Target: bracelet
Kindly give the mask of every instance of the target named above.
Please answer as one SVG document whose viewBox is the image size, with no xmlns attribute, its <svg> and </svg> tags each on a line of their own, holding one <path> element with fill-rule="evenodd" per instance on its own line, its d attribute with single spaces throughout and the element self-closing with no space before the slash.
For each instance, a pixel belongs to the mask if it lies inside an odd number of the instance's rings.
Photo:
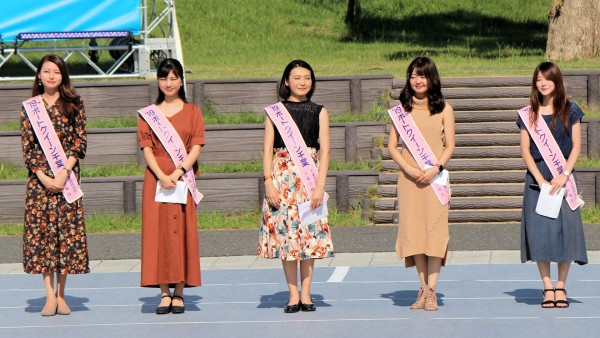
<svg viewBox="0 0 600 338">
<path fill-rule="evenodd" d="M 70 176 L 72 172 L 72 169 L 70 169 L 66 167 L 64 167 L 64 169 L 67 173 L 69 177 Z"/>
<path fill-rule="evenodd" d="M 187 171 L 183 165 L 182 163 L 178 168 L 179 169 L 181 169 L 185 174 Z"/>
<path fill-rule="evenodd" d="M 268 180 L 274 178 L 270 175 L 266 176 L 265 176 L 263 180 L 265 182 Z"/>
</svg>

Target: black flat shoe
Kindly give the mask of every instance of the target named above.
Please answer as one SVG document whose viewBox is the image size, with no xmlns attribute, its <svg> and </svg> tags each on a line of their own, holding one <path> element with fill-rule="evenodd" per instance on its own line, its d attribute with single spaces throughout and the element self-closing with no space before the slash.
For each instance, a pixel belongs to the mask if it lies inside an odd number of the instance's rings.
<svg viewBox="0 0 600 338">
<path fill-rule="evenodd" d="M 300 304 L 301 311 L 312 312 L 312 311 L 316 311 L 316 307 L 314 303 L 309 304 L 301 303 Z"/>
<path fill-rule="evenodd" d="M 299 303 L 291 305 L 289 305 L 289 304 L 285 306 L 284 311 L 286 313 L 296 313 L 300 311 L 300 308 L 301 304 L 299 301 Z"/>
<path fill-rule="evenodd" d="M 185 304 L 182 306 L 172 306 L 172 313 L 175 314 L 181 314 L 185 312 Z M 173 295 L 172 299 L 173 298 L 174 299 L 176 298 L 181 300 L 183 304 L 184 300 L 183 297 L 178 295 Z"/>
<path fill-rule="evenodd" d="M 171 312 L 172 308 L 172 304 L 171 303 L 167 306 L 158 306 L 156 309 L 156 314 L 158 315 L 167 314 Z M 172 299 L 170 295 L 163 295 L 161 298 L 162 301 L 162 299 L 167 297 Z"/>
</svg>

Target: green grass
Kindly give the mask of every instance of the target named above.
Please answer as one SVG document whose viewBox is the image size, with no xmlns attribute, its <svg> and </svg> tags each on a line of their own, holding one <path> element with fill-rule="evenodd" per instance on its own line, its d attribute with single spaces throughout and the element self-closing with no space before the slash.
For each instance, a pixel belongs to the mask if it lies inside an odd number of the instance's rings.
<svg viewBox="0 0 600 338">
<path fill-rule="evenodd" d="M 259 229 L 261 221 L 261 213 L 258 207 L 255 211 L 233 212 L 221 212 L 213 211 L 200 213 L 198 219 L 198 230 L 232 229 Z M 111 233 L 134 232 L 141 232 L 141 215 L 99 215 L 95 214 L 86 216 L 86 229 L 88 233 Z M 369 221 L 361 220 L 361 210 L 352 210 L 348 212 L 340 212 L 334 208 L 330 208 L 328 218 L 329 224 L 333 226 L 347 226 L 372 225 Z M 22 223 L 15 224 L 0 224 L 0 235 L 22 235 L 23 227 Z"/>
<path fill-rule="evenodd" d="M 144 174 L 145 169 L 145 165 L 139 165 L 136 163 L 130 163 L 126 164 L 113 164 L 93 167 L 83 166 L 82 173 L 82 177 L 100 177 L 123 176 L 140 176 Z M 206 165 L 199 162 L 199 169 L 201 173 L 237 173 L 262 172 L 262 159 L 257 158 L 246 161 L 220 164 Z M 379 170 L 381 167 L 381 160 L 376 160 L 372 161 L 362 161 L 355 163 L 350 163 L 335 161 L 330 162 L 329 170 Z M 6 163 L 0 164 L 0 180 L 11 180 L 26 179 L 27 175 L 27 171 L 24 167 Z"/>
<path fill-rule="evenodd" d="M 361 14 L 354 24 L 348 26 L 344 22 L 347 0 L 228 0 L 177 0 L 176 4 L 185 65 L 190 78 L 234 78 L 279 77 L 285 65 L 293 59 L 301 58 L 311 63 L 318 77 L 326 75 L 390 74 L 402 76 L 410 60 L 417 56 L 430 56 L 436 61 L 443 76 L 530 75 L 537 64 L 544 59 L 548 28 L 547 14 L 551 5 L 551 0 L 513 0 L 491 1 L 469 0 L 366 0 L 360 1 Z M 597 69 L 599 57 L 559 63 L 563 70 Z M 30 75 L 34 73 L 15 58 L 5 69 L 5 76 L 20 72 Z M 73 73 L 93 73 L 75 54 L 69 61 Z M 51 42 L 59 47 L 65 44 L 87 45 L 88 40 L 76 40 L 68 42 Z M 100 53 L 101 66 L 106 67 L 111 59 L 106 51 Z M 161 32 L 157 29 L 152 35 L 160 36 Z"/>
<path fill-rule="evenodd" d="M 600 158 L 594 157 L 589 158 L 584 156 L 582 156 L 577 160 L 576 165 L 576 167 L 600 167 Z"/>
</svg>

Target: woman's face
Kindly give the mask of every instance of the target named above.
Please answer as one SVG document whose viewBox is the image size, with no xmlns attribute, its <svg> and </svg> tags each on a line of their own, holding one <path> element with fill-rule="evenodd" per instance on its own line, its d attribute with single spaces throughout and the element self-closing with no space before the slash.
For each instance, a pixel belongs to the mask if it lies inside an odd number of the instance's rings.
<svg viewBox="0 0 600 338">
<path fill-rule="evenodd" d="M 44 92 L 53 91 L 57 91 L 62 82 L 62 75 L 59 68 L 55 63 L 48 61 L 43 63 L 38 76 L 44 87 Z"/>
<path fill-rule="evenodd" d="M 178 92 L 182 85 L 182 79 L 176 75 L 171 70 L 167 76 L 159 79 L 159 87 L 161 91 L 162 91 L 166 98 L 178 97 Z"/>
<path fill-rule="evenodd" d="M 548 80 L 540 73 L 539 72 L 536 82 L 536 87 L 538 91 L 543 95 L 541 96 L 547 96 L 552 95 L 555 89 L 555 84 L 552 80 Z"/>
<path fill-rule="evenodd" d="M 289 78 L 286 80 L 286 84 L 290 89 L 291 94 L 289 100 L 292 101 L 305 101 L 307 96 L 310 91 L 312 87 L 312 79 L 310 70 L 302 67 L 296 67 L 291 70 Z"/>
<path fill-rule="evenodd" d="M 425 75 L 418 75 L 417 73 L 417 69 L 413 69 L 413 70 L 410 76 L 410 83 L 411 87 L 414 92 L 416 97 L 421 98 L 422 98 L 426 97 L 428 90 L 428 83 L 427 79 Z"/>
</svg>

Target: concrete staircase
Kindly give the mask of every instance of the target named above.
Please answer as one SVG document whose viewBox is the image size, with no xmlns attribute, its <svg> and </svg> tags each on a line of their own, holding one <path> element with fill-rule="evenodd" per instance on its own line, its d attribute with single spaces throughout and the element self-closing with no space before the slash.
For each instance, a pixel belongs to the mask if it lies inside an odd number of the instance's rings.
<svg viewBox="0 0 600 338">
<path fill-rule="evenodd" d="M 447 166 L 450 171 L 452 197 L 449 218 L 450 223 L 487 223 L 518 222 L 520 219 L 525 166 L 520 157 L 519 140 L 519 130 L 515 123 L 517 115 L 516 110 L 527 105 L 530 88 L 530 77 L 503 77 L 501 78 L 454 78 L 442 79 L 444 96 L 454 108 L 456 117 L 456 149 L 452 159 Z M 396 185 L 398 173 L 398 168 L 387 152 L 387 135 L 384 142 L 384 148 L 374 149 L 372 156 L 382 156 L 382 165 L 377 190 L 377 196 L 374 201 L 374 210 L 371 214 L 375 224 L 397 224 L 398 208 Z M 404 80 L 395 80 L 392 92 L 393 105 L 397 104 L 400 91 L 404 84 Z"/>
</svg>

